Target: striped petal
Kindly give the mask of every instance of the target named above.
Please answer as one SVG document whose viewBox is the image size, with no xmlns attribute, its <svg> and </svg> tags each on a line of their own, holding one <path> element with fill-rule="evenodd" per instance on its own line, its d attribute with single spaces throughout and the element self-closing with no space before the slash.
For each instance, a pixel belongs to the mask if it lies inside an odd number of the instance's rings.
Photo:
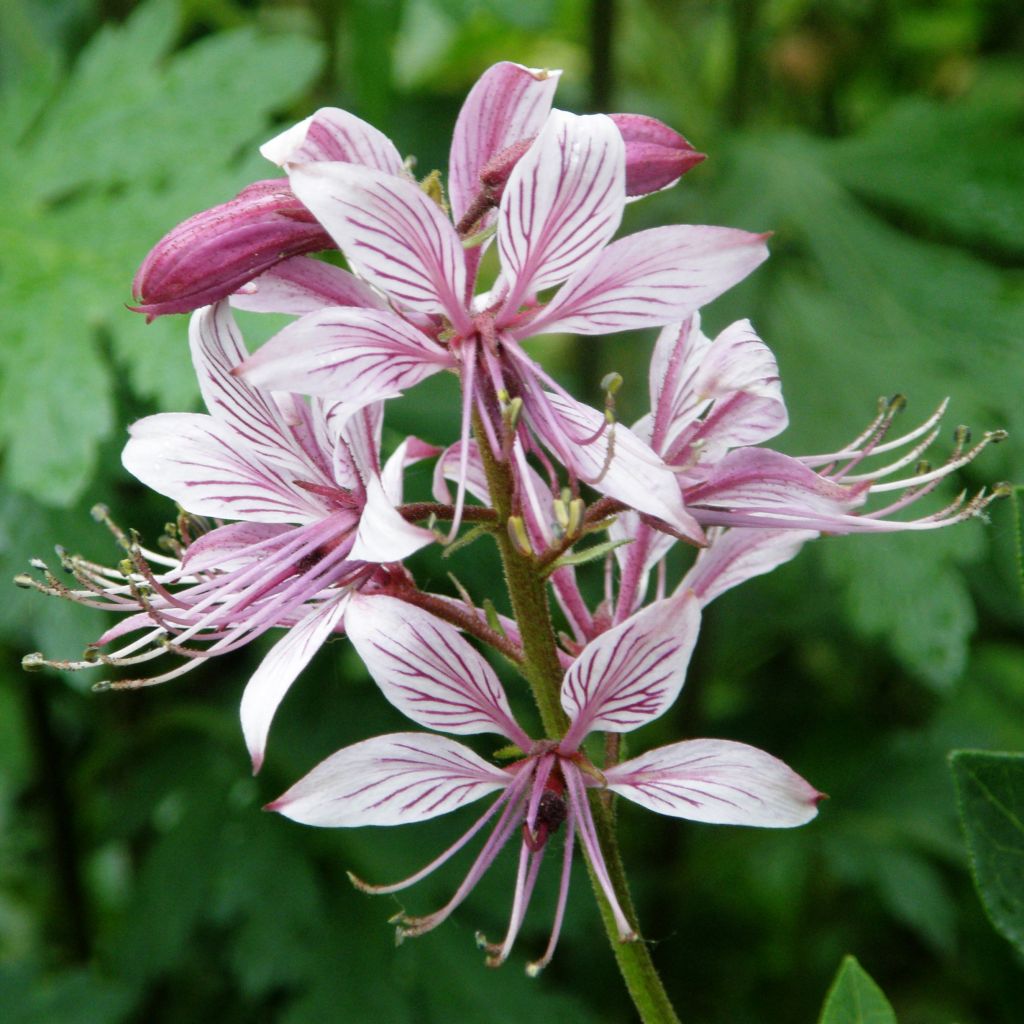
<svg viewBox="0 0 1024 1024">
<path fill-rule="evenodd" d="M 782 395 L 778 366 L 773 354 L 755 333 L 749 321 L 743 320 L 732 324 L 719 334 L 707 350 L 692 380 L 692 392 L 715 403 L 692 439 L 701 442 L 706 459 L 723 453 L 730 448 L 762 443 L 784 430 L 788 423 L 788 415 Z"/>
<path fill-rule="evenodd" d="M 187 511 L 195 514 L 268 523 L 307 522 L 323 517 L 324 512 L 309 493 L 293 485 L 291 477 L 248 455 L 230 428 L 212 417 L 199 414 L 166 413 L 144 418 L 131 426 L 129 440 L 122 453 L 122 462 L 126 469 L 149 487 L 177 502 Z"/>
<path fill-rule="evenodd" d="M 349 557 L 355 561 L 384 563 L 400 561 L 434 541 L 434 534 L 429 530 L 407 522 L 399 512 L 385 491 L 381 478 L 375 475 L 367 480 L 365 504 L 361 514 L 354 545 Z"/>
<path fill-rule="evenodd" d="M 359 595 L 353 598 L 346 625 L 349 637 L 386 698 L 413 721 L 428 728 L 456 734 L 496 732 L 527 749 L 531 741 L 514 720 L 502 685 L 485 659 L 451 625 L 410 604 L 388 596 Z"/>
<path fill-rule="evenodd" d="M 652 450 L 626 427 L 617 423 L 609 428 L 601 412 L 565 397 L 547 393 L 546 398 L 556 419 L 555 424 L 540 417 L 531 418 L 531 425 L 546 444 L 576 476 L 600 492 L 621 501 L 630 507 L 664 521 L 680 536 L 703 545 L 703 532 L 694 517 L 685 509 L 676 476 Z"/>
<path fill-rule="evenodd" d="M 500 62 L 486 70 L 470 91 L 462 107 L 455 125 L 449 160 L 449 195 L 454 221 L 459 222 L 481 189 L 480 172 L 491 159 L 516 142 L 537 136 L 546 121 L 561 72 L 528 68 L 511 62 Z"/>
<path fill-rule="evenodd" d="M 304 451 L 271 396 L 258 390 L 231 372 L 249 355 L 227 303 L 221 302 L 195 312 L 190 322 L 190 346 L 199 384 L 206 406 L 213 417 L 228 426 L 234 433 L 239 447 L 280 470 L 286 478 L 329 483 L 321 468 L 322 459 L 317 460 Z"/>
<path fill-rule="evenodd" d="M 348 594 L 339 591 L 337 595 L 324 601 L 288 630 L 269 652 L 247 684 L 241 701 L 240 714 L 243 733 L 252 762 L 254 774 L 260 770 L 264 757 L 268 732 L 277 709 L 293 682 L 336 628 L 343 615 Z"/>
<path fill-rule="evenodd" d="M 384 308 L 385 302 L 374 289 L 340 267 L 309 257 L 302 256 L 283 261 L 246 284 L 231 296 L 230 300 L 232 307 L 258 312 L 280 313 L 299 316 L 319 310 L 326 306 L 352 306 L 370 308 Z"/>
<path fill-rule="evenodd" d="M 395 396 L 443 368 L 454 365 L 447 351 L 390 311 L 333 307 L 311 312 L 287 326 L 237 368 L 237 373 L 254 387 L 323 396 L 355 406 Z"/>
<path fill-rule="evenodd" d="M 503 270 L 511 286 L 501 318 L 508 320 L 535 291 L 563 282 L 605 245 L 619 226 L 625 202 L 625 147 L 620 132 L 605 114 L 580 116 L 554 110 L 534 143 L 513 169 L 501 201 L 497 242 Z"/>
<path fill-rule="evenodd" d="M 604 771 L 609 789 L 650 810 L 671 816 L 709 823 L 772 827 L 791 827 L 803 824 L 815 817 L 818 802 L 824 796 L 782 762 L 761 750 L 738 742 L 710 739 L 697 739 L 678 743 L 656 749 Z"/>
<path fill-rule="evenodd" d="M 652 604 L 620 625 L 600 635 L 587 646 L 568 671 L 562 684 L 561 703 L 572 722 L 563 743 L 567 749 L 574 749 L 591 730 L 624 732 L 633 730 L 659 717 L 674 702 L 682 687 L 689 660 L 697 639 L 700 622 L 700 605 L 692 593 L 682 593 Z"/>
<path fill-rule="evenodd" d="M 396 733 L 373 738 L 342 749 L 326 759 L 280 797 L 266 807 L 300 823 L 328 827 L 388 826 L 423 821 L 449 812 L 506 787 L 514 777 L 487 763 L 464 745 L 440 735 L 414 733 Z"/>
<path fill-rule="evenodd" d="M 658 326 L 684 319 L 748 275 L 768 255 L 763 236 L 729 228 L 681 225 L 649 229 L 616 241 L 579 268 L 535 320 L 527 322 L 518 332 L 521 337 L 547 332 L 561 331 L 588 335 Z"/>
<path fill-rule="evenodd" d="M 757 525 L 757 517 L 763 518 L 763 526 L 790 525 L 825 530 L 832 529 L 829 524 L 848 513 L 866 499 L 867 485 L 843 486 L 819 475 L 796 459 L 770 449 L 758 448 L 742 448 L 729 453 L 718 463 L 705 482 L 686 488 L 686 502 L 706 522 L 728 525 L 727 520 L 714 518 L 716 512 L 738 512 L 751 517 L 747 525 Z"/>
<path fill-rule="evenodd" d="M 679 590 L 692 590 L 703 606 L 730 589 L 752 578 L 767 573 L 795 557 L 805 542 L 818 536 L 817 531 L 788 529 L 771 530 L 742 527 L 723 531 L 715 530 L 708 532 L 709 546 L 701 550 L 694 564 L 679 584 Z"/>
<path fill-rule="evenodd" d="M 339 245 L 354 271 L 406 307 L 424 313 L 445 314 L 459 333 L 468 333 L 471 325 L 464 309 L 466 281 L 465 254 L 455 230 L 436 203 L 415 184 L 389 174 L 351 164 L 327 162 L 291 166 L 290 179 L 294 191 Z"/>
<path fill-rule="evenodd" d="M 390 139 L 373 126 L 348 112 L 337 108 L 322 108 L 315 113 L 264 144 L 260 149 L 263 156 L 277 165 L 331 161 L 342 161 L 374 168 L 389 174 L 400 175 L 404 173 L 404 164 L 400 154 Z"/>
</svg>

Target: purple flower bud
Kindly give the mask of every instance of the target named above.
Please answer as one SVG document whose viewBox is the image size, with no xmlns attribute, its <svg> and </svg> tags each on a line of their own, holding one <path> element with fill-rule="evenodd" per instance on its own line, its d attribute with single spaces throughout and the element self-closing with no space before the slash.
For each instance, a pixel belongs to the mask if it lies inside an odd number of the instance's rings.
<svg viewBox="0 0 1024 1024">
<path fill-rule="evenodd" d="M 336 247 L 334 242 L 292 191 L 285 178 L 255 182 L 241 191 L 234 199 L 194 215 L 174 228 L 149 252 L 133 280 L 133 293 L 138 304 L 129 308 L 146 314 L 147 321 L 164 314 L 187 312 L 222 299 L 275 264 L 295 256 Z"/>
<path fill-rule="evenodd" d="M 668 187 L 676 182 L 683 174 L 705 158 L 705 154 L 697 152 L 685 138 L 655 118 L 636 114 L 611 114 L 611 118 L 619 129 L 626 144 L 626 194 L 631 197 L 643 196 Z"/>
</svg>

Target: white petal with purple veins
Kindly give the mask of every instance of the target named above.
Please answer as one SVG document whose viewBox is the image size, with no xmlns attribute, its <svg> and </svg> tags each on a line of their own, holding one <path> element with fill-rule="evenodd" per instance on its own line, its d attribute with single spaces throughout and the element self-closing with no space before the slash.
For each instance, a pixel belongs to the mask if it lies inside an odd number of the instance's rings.
<svg viewBox="0 0 1024 1024">
<path fill-rule="evenodd" d="M 330 161 L 344 161 L 374 168 L 387 173 L 399 175 L 404 173 L 404 164 L 400 154 L 390 139 L 376 128 L 347 111 L 330 107 L 322 109 L 262 145 L 259 150 L 265 158 L 282 167 L 288 164 Z"/>
<path fill-rule="evenodd" d="M 245 285 L 230 297 L 232 307 L 251 311 L 279 313 L 300 316 L 330 306 L 350 306 L 381 309 L 385 307 L 385 302 L 373 288 L 341 268 L 310 257 L 300 256 L 282 262 Z"/>
<path fill-rule="evenodd" d="M 210 416 L 182 413 L 166 413 L 147 417 L 133 424 L 121 458 L 125 468 L 149 487 L 179 503 L 187 511 L 195 514 L 268 523 L 283 522 L 309 522 L 322 517 L 326 513 L 314 496 L 293 485 L 292 481 L 272 466 L 254 459 L 245 453 L 236 435 L 229 427 Z"/>
<path fill-rule="evenodd" d="M 298 822 L 327 827 L 387 826 L 423 821 L 449 812 L 507 786 L 514 777 L 490 765 L 464 745 L 441 735 L 398 733 L 376 737 L 342 749 L 329 757 L 267 807 Z"/>
<path fill-rule="evenodd" d="M 657 326 L 683 319 L 747 276 L 768 254 L 762 236 L 727 228 L 683 225 L 662 227 L 636 233 L 614 242 L 579 268 L 536 319 L 528 322 L 516 333 L 522 337 L 553 331 L 594 334 Z"/>
<path fill-rule="evenodd" d="M 353 407 L 342 402 L 325 403 L 323 409 L 326 432 L 332 436 L 334 447 L 334 475 L 338 482 L 355 493 L 362 494 L 369 479 L 380 472 L 379 458 L 383 418 L 384 402 L 377 402 Z"/>
<path fill-rule="evenodd" d="M 343 616 L 348 594 L 342 591 L 335 596 L 323 601 L 286 632 L 265 657 L 244 690 L 240 710 L 241 724 L 255 774 L 261 768 L 270 726 L 277 709 L 293 682 L 334 630 Z"/>
<path fill-rule="evenodd" d="M 573 721 L 564 741 L 570 748 L 579 744 L 587 733 L 594 730 L 618 732 L 631 731 L 659 717 L 674 702 L 682 687 L 688 663 L 698 635 L 700 620 L 699 604 L 694 595 L 684 592 L 655 603 L 589 643 L 569 670 L 562 683 L 561 704 Z"/>
<path fill-rule="evenodd" d="M 182 570 L 184 574 L 213 570 L 225 571 L 246 565 L 259 558 L 260 554 L 275 545 L 283 535 L 290 533 L 293 528 L 289 524 L 238 522 L 221 526 L 201 535 L 188 544 L 182 559 Z"/>
<path fill-rule="evenodd" d="M 815 817 L 821 794 L 781 761 L 759 749 L 737 742 L 712 739 L 697 739 L 658 748 L 605 771 L 608 789 L 655 812 L 702 822 L 767 827 L 791 827 L 803 824 Z"/>
<path fill-rule="evenodd" d="M 284 328 L 238 368 L 238 374 L 257 388 L 292 391 L 327 397 L 355 406 L 394 396 L 453 363 L 450 353 L 388 311 L 335 307 L 309 313 Z"/>
<path fill-rule="evenodd" d="M 486 660 L 451 625 L 410 604 L 391 597 L 359 595 L 352 600 L 346 626 L 349 637 L 386 698 L 411 719 L 426 727 L 456 734 L 496 732 L 528 748 L 530 742 L 512 716 L 504 689 Z"/>
<path fill-rule="evenodd" d="M 553 109 L 538 139 L 513 169 L 501 201 L 498 232 L 498 245 L 503 270 L 511 285 L 502 316 L 507 320 L 532 293 L 563 281 L 605 245 L 619 226 L 625 202 L 625 147 L 619 130 L 605 114 L 579 116 Z"/>
<path fill-rule="evenodd" d="M 544 125 L 561 72 L 532 69 L 510 62 L 501 62 L 486 70 L 466 97 L 455 125 L 449 160 L 449 196 L 455 222 L 460 220 L 481 188 L 480 173 L 489 160 L 514 143 L 536 136 Z"/>
<path fill-rule="evenodd" d="M 558 456 L 580 479 L 602 493 L 663 521 L 683 536 L 698 544 L 703 544 L 703 533 L 696 521 L 685 509 L 676 476 L 654 452 L 622 424 L 607 425 L 601 412 L 564 397 L 548 393 L 546 397 L 558 421 L 553 425 L 539 418 L 531 419 L 531 425 Z"/>
<path fill-rule="evenodd" d="M 466 281 L 465 253 L 456 232 L 437 204 L 412 182 L 363 167 L 343 163 L 302 164 L 290 168 L 290 179 L 295 192 L 340 246 L 353 270 L 406 307 L 425 313 L 444 313 L 460 333 L 467 334 L 471 327 L 464 308 Z"/>
<path fill-rule="evenodd" d="M 765 526 L 804 523 L 808 528 L 827 529 L 830 518 L 846 514 L 865 500 L 866 487 L 845 487 L 819 475 L 795 459 L 770 449 L 746 448 L 732 451 L 722 459 L 703 483 L 687 488 L 686 499 L 690 507 L 719 511 L 734 511 L 765 518 Z"/>
<path fill-rule="evenodd" d="M 304 450 L 273 399 L 231 373 L 235 366 L 249 356 L 226 301 L 196 311 L 190 322 L 190 345 L 193 360 L 204 401 L 213 418 L 229 426 L 236 435 L 238 447 L 277 468 L 286 478 L 329 483 L 322 469 L 323 459 Z"/>
<path fill-rule="evenodd" d="M 400 561 L 434 541 L 434 536 L 431 531 L 407 522 L 397 510 L 383 488 L 381 479 L 375 475 L 367 480 L 365 505 L 361 514 L 354 545 L 349 556 L 351 560 L 383 563 Z"/>
<path fill-rule="evenodd" d="M 695 563 L 680 582 L 679 589 L 694 591 L 703 606 L 730 589 L 750 579 L 768 572 L 794 558 L 805 542 L 818 536 L 815 531 L 790 529 L 764 530 L 742 527 L 734 529 L 708 532 L 709 546 L 700 552 Z"/>
</svg>

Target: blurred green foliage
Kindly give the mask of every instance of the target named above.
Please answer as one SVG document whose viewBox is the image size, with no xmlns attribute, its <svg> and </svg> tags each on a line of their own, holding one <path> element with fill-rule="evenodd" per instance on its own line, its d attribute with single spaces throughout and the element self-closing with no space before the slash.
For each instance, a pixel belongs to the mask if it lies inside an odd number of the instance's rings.
<svg viewBox="0 0 1024 1024">
<path fill-rule="evenodd" d="M 770 263 L 706 312 L 711 331 L 747 315 L 778 355 L 793 422 L 783 441 L 791 452 L 835 451 L 872 417 L 878 394 L 907 393 L 909 426 L 950 395 L 950 420 L 1014 435 L 965 472 L 962 487 L 1024 478 L 1024 133 L 1024 13 L 1014 0 L 732 0 L 526 0 L 513 4 L 479 0 L 11 0 L 0 17 L 0 125 L 3 129 L 0 294 L 0 568 L 7 579 L 58 542 L 104 561 L 118 552 L 86 510 L 103 499 L 121 522 L 155 539 L 172 510 L 134 485 L 118 467 L 125 423 L 156 408 L 183 408 L 195 400 L 182 317 L 145 325 L 126 309 L 133 272 L 150 245 L 178 220 L 271 173 L 255 145 L 324 102 L 372 119 L 427 171 L 445 164 L 452 121 L 468 85 L 498 58 L 565 69 L 557 103 L 579 111 L 599 104 L 661 116 L 711 156 L 676 188 L 630 207 L 628 228 L 685 220 L 775 231 Z M 393 833 L 308 831 L 257 809 L 342 744 L 405 726 L 370 687 L 344 642 L 329 645 L 299 682 L 276 721 L 266 769 L 251 780 L 237 725 L 237 699 L 261 652 L 225 658 L 170 686 L 131 695 L 85 696 L 83 679 L 22 675 L 17 662 L 30 649 L 70 658 L 103 629 L 94 613 L 11 591 L 0 629 L 0 1020 L 31 1024 L 380 1021 L 624 1021 L 631 1018 L 580 869 L 557 959 L 537 982 L 517 969 L 544 942 L 552 878 L 544 876 L 519 951 L 502 971 L 486 971 L 471 939 L 476 929 L 500 934 L 511 895 L 508 855 L 443 929 L 394 950 L 386 920 L 398 905 L 353 891 L 345 870 L 380 883 L 409 874 L 459 832 L 448 818 Z M 1024 750 L 1024 619 L 1012 508 L 999 503 L 990 519 L 934 534 L 823 539 L 779 572 L 728 595 L 710 609 L 685 693 L 676 709 L 630 741 L 640 750 L 687 735 L 721 735 L 775 752 L 833 797 L 811 827 L 784 833 L 702 828 L 621 809 L 625 852 L 646 935 L 684 1021 L 766 1024 L 813 1020 L 845 954 L 858 956 L 906 1023 L 1016 1024 L 1024 978 L 1013 948 L 991 929 L 972 888 L 945 756 L 954 748 Z M 587 390 L 614 368 L 627 378 L 618 398 L 624 420 L 643 411 L 650 337 L 539 343 L 567 386 Z M 389 409 L 389 429 L 445 442 L 458 415 L 451 382 L 432 380 Z M 449 569 L 481 596 L 495 576 L 480 544 L 445 561 L 431 554 L 415 567 L 422 586 L 445 588 Z M 874 983 L 847 960 L 821 1020 L 843 1022 L 842 994 Z M 431 910 L 458 884 L 457 866 L 411 891 L 410 907 Z"/>
</svg>

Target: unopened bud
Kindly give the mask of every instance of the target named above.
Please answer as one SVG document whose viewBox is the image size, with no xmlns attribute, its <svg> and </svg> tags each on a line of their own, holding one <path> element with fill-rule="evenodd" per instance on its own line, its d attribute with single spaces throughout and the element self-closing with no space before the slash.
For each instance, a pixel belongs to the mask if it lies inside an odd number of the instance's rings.
<svg viewBox="0 0 1024 1024">
<path fill-rule="evenodd" d="M 611 118 L 619 129 L 626 146 L 626 195 L 632 197 L 643 196 L 669 187 L 691 168 L 705 159 L 705 155 L 695 150 L 684 137 L 655 118 L 636 114 L 611 114 Z"/>
<path fill-rule="evenodd" d="M 175 227 L 147 254 L 132 283 L 137 303 L 132 309 L 146 314 L 148 321 L 159 315 L 188 312 L 224 298 L 278 263 L 291 257 L 336 247 L 330 237 L 292 191 L 286 179 L 280 178 L 253 183 L 230 201 L 197 214 Z"/>
<path fill-rule="evenodd" d="M 502 150 L 490 159 L 481 170 L 479 176 L 481 182 L 486 188 L 491 201 L 495 206 L 499 202 L 505 186 L 512 171 L 519 160 L 528 151 L 534 140 L 533 136 L 519 140 Z"/>
</svg>

